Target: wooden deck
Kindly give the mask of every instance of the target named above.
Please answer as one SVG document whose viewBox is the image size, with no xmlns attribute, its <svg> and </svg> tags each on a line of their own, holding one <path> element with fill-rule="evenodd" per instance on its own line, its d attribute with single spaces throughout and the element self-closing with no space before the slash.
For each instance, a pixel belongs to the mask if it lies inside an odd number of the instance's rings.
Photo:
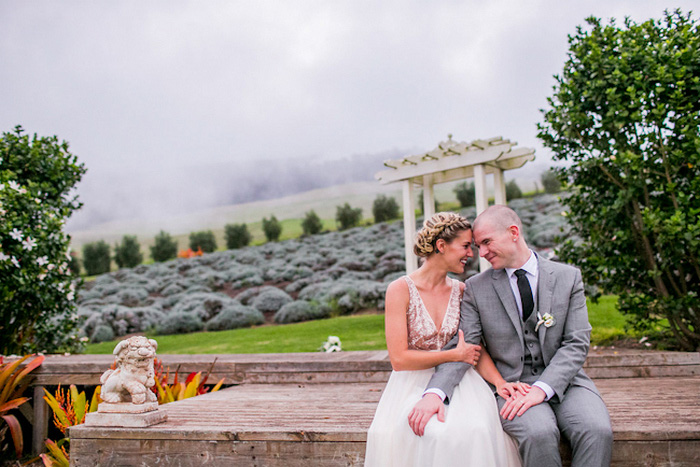
<svg viewBox="0 0 700 467">
<path fill-rule="evenodd" d="M 169 416 L 167 423 L 143 429 L 78 426 L 71 429 L 71 460 L 75 466 L 147 465 L 193 466 L 197 465 L 286 466 L 362 466 L 367 431 L 390 369 L 385 352 L 345 352 L 336 354 L 221 355 L 214 370 L 221 376 L 241 384 L 218 392 L 162 406 Z M 613 466 L 699 466 L 700 460 L 700 353 L 593 351 L 587 363 L 587 372 L 594 378 L 610 410 L 615 435 Z M 163 356 L 164 360 L 181 363 L 181 371 L 190 371 L 189 364 L 201 370 L 214 356 Z M 68 362 L 59 358 L 44 367 L 37 380 L 48 385 L 58 373 L 52 372 Z M 93 378 L 91 368 L 86 362 L 81 372 L 72 375 L 81 378 Z M 79 356 L 72 359 L 92 359 L 96 356 Z M 95 374 L 105 369 L 102 364 Z"/>
</svg>

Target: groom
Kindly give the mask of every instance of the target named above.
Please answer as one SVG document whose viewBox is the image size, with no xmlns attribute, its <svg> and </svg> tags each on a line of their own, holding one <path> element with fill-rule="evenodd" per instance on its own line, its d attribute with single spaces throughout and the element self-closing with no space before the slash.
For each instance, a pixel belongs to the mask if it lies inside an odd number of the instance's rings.
<svg viewBox="0 0 700 467">
<path fill-rule="evenodd" d="M 582 369 L 589 348 L 590 328 L 580 272 L 576 268 L 547 260 L 534 254 L 527 246 L 522 233 L 522 224 L 516 213 L 506 206 L 496 205 L 490 207 L 476 218 L 473 225 L 473 237 L 480 254 L 490 262 L 493 268 L 467 280 L 462 303 L 460 326 L 468 343 L 478 344 L 482 341 L 504 379 L 509 382 L 520 381 L 533 385 L 528 394 L 513 400 L 497 399 L 504 430 L 518 441 L 520 454 L 525 467 L 560 466 L 559 441 L 561 433 L 570 441 L 572 448 L 572 467 L 609 466 L 612 452 L 612 432 L 608 412 L 594 384 Z M 434 414 L 438 414 L 438 420 L 444 421 L 444 403 L 448 404 L 454 388 L 471 365 L 459 361 L 439 365 L 422 400 L 418 402 L 409 416 L 409 423 L 416 434 L 422 435 L 425 425 Z M 457 340 L 456 335 L 445 348 L 455 347 Z"/>
</svg>

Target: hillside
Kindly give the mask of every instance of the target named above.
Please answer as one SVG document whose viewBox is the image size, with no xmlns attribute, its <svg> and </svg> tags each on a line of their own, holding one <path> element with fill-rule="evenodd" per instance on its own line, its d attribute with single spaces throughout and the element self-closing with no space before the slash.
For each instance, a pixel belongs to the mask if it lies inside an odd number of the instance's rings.
<svg viewBox="0 0 700 467">
<path fill-rule="evenodd" d="M 131 333 L 153 330 L 161 334 L 185 333 L 202 330 L 222 330 L 268 323 L 287 323 L 353 313 L 368 309 L 383 309 L 383 299 L 387 284 L 404 273 L 405 263 L 403 255 L 403 228 L 401 220 L 338 232 L 330 232 L 235 250 L 221 251 L 190 259 L 180 259 L 118 271 L 100 276 L 85 285 L 78 298 L 79 314 L 83 320 L 81 333 L 95 343 Z M 543 254 L 550 255 L 557 237 L 565 226 L 561 205 L 554 195 L 541 195 L 530 199 L 513 200 L 509 205 L 521 215 L 530 244 Z M 474 215 L 474 208 L 462 211 L 470 220 Z M 471 268 L 464 276 L 473 273 Z"/>
</svg>

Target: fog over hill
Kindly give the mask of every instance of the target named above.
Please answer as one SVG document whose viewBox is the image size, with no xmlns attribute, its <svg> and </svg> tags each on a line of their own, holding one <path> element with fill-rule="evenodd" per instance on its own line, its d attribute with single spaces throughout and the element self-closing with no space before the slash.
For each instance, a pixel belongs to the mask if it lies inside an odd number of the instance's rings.
<svg viewBox="0 0 700 467">
<path fill-rule="evenodd" d="M 67 231 L 72 232 L 88 229 L 96 225 L 118 220 L 150 220 L 189 213 L 208 208 L 278 198 L 319 188 L 373 180 L 374 173 L 383 169 L 383 160 L 401 157 L 416 152 L 392 150 L 368 155 L 356 155 L 335 161 L 319 160 L 314 158 L 271 160 L 248 160 L 241 162 L 198 164 L 195 159 L 187 166 L 165 167 L 157 171 L 144 171 L 139 169 L 118 167 L 107 169 L 88 170 L 77 189 L 78 194 L 84 205 L 68 222 Z"/>
</svg>

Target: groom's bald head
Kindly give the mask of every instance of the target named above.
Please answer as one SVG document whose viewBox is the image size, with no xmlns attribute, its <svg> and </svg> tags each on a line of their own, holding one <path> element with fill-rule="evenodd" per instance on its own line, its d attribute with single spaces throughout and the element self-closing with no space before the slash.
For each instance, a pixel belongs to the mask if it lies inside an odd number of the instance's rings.
<svg viewBox="0 0 700 467">
<path fill-rule="evenodd" d="M 501 230 L 505 230 L 514 225 L 522 232 L 522 223 L 516 212 L 510 208 L 504 205 L 494 205 L 487 208 L 487 209 L 477 216 L 473 223 L 473 228 L 476 230 L 480 224 L 487 224 L 496 229 Z"/>
</svg>

